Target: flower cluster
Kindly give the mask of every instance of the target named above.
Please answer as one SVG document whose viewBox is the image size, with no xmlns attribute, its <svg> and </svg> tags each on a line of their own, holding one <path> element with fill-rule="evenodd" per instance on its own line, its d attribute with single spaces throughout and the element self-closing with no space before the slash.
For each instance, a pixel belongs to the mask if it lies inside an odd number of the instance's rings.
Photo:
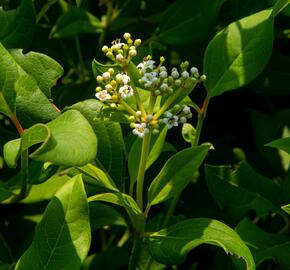
<svg viewBox="0 0 290 270">
<path fill-rule="evenodd" d="M 146 134 L 151 133 L 155 134 L 159 133 L 159 127 L 165 126 L 169 129 L 185 123 L 192 117 L 191 108 L 186 105 L 179 105 L 178 102 L 182 100 L 194 87 L 196 83 L 204 81 L 206 79 L 205 75 L 200 76 L 197 68 L 193 67 L 189 68 L 188 61 L 181 63 L 178 69 L 175 67 L 169 70 L 164 65 L 165 60 L 162 56 L 158 65 L 150 56 L 145 57 L 142 62 L 137 65 L 137 69 L 132 70 L 131 60 L 137 53 L 136 49 L 141 43 L 141 39 L 132 40 L 129 32 L 122 35 L 127 43 L 122 43 L 120 38 L 113 42 L 111 47 L 103 46 L 103 52 L 119 67 L 115 69 L 109 67 L 107 71 L 97 76 L 96 96 L 100 101 L 109 103 L 112 108 L 119 108 L 126 111 L 129 114 L 130 126 L 134 135 L 143 138 Z M 144 104 L 144 97 L 148 99 Z M 134 96 L 134 99 L 127 99 Z"/>
<path fill-rule="evenodd" d="M 159 66 L 155 66 L 155 61 L 153 61 L 149 55 L 143 60 L 144 61 L 136 66 L 139 68 L 140 74 L 142 76 L 139 80 L 139 83 L 145 87 L 143 88 L 153 91 L 156 96 L 161 95 L 167 94 L 171 94 L 177 89 L 186 85 L 190 82 L 195 82 L 198 80 L 203 80 L 205 76 L 199 76 L 198 68 L 194 67 L 187 71 L 189 65 L 188 61 L 181 63 L 180 67 L 180 71 L 175 67 L 168 71 L 166 67 L 163 64 L 165 60 L 162 56 L 160 60 Z"/>
<path fill-rule="evenodd" d="M 111 47 L 105 46 L 102 47 L 102 51 L 105 53 L 108 58 L 122 66 L 124 66 L 128 65 L 132 58 L 137 55 L 137 50 L 135 49 L 141 45 L 141 41 L 140 39 L 132 40 L 131 38 L 131 34 L 126 32 L 123 36 L 123 39 L 124 37 L 126 43 L 122 42 L 121 43 L 121 39 L 117 39 L 112 42 L 112 46 Z"/>
<path fill-rule="evenodd" d="M 119 103 L 120 99 L 125 99 L 133 95 L 134 91 L 130 84 L 130 78 L 127 74 L 123 73 L 117 73 L 115 76 L 113 68 L 109 68 L 108 71 L 103 73 L 102 75 L 98 75 L 96 79 L 99 85 L 96 89 L 96 97 L 101 101 L 107 101 L 111 102 L 111 105 L 115 106 L 115 103 Z"/>
</svg>

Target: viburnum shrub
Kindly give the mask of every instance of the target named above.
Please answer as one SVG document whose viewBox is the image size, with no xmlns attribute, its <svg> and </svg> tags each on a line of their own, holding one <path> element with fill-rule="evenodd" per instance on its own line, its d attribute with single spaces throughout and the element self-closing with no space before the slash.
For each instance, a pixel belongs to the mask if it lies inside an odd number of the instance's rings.
<svg viewBox="0 0 290 270">
<path fill-rule="evenodd" d="M 264 243 L 271 236 L 254 225 L 268 214 L 276 213 L 286 224 L 281 233 L 288 229 L 289 219 L 284 211 L 289 212 L 289 205 L 283 205 L 271 192 L 280 192 L 277 185 L 254 171 L 246 162 L 243 153 L 236 149 L 239 163 L 236 167 L 205 165 L 205 174 L 199 173 L 206 157 L 216 150 L 210 142 L 200 143 L 203 125 L 211 100 L 225 92 L 240 88 L 256 78 L 266 66 L 272 53 L 274 19 L 287 5 L 289 1 L 280 0 L 271 8 L 267 8 L 232 22 L 213 37 L 205 49 L 202 72 L 186 60 L 175 66 L 163 56 L 156 59 L 148 53 L 147 44 L 127 33 L 113 41 L 110 46 L 103 44 L 108 25 L 120 14 L 112 1 L 100 1 L 109 9 L 101 21 L 80 9 L 81 1 L 76 1 L 79 7 L 73 7 L 61 0 L 60 7 L 68 12 L 51 29 L 50 38 L 74 38 L 80 64 L 69 70 L 63 78 L 64 68 L 46 54 L 18 49 L 19 35 L 10 36 L 14 24 L 21 28 L 18 20 L 27 8 L 33 4 L 28 0 L 23 0 L 21 7 L 14 12 L 0 11 L 0 21 L 6 28 L 0 31 L 0 114 L 18 135 L 7 130 L 8 138 L 3 144 L 3 157 L 0 168 L 5 163 L 7 172 L 1 176 L 0 187 L 1 210 L 5 213 L 5 219 L 0 224 L 0 269 L 33 270 L 49 269 L 53 270 L 104 269 L 175 269 L 187 259 L 187 254 L 196 247 L 205 244 L 221 247 L 230 256 L 230 266 L 240 269 L 254 270 L 272 255 L 284 265 L 289 265 L 276 249 L 270 250 L 268 242 Z M 189 218 L 177 211 L 177 204 L 182 201 L 182 191 L 191 192 L 189 186 L 204 177 L 209 191 L 222 209 L 228 209 L 233 224 L 242 219 L 235 230 L 217 219 L 206 217 Z M 88 74 L 94 74 L 90 98 L 74 101 L 60 110 L 57 106 L 61 96 L 53 102 L 50 90 L 61 77 L 63 85 L 74 80 L 82 87 L 89 81 Z M 82 57 L 78 34 L 83 33 L 100 33 L 97 57 L 92 62 L 92 73 L 88 72 Z M 171 40 L 166 28 L 167 21 L 152 37 L 165 42 L 181 42 L 178 38 Z M 289 138 L 268 142 L 269 146 L 289 151 Z M 176 148 L 165 140 L 175 127 L 175 139 L 183 142 L 187 147 Z M 271 244 L 289 249 L 289 244 L 286 236 L 279 235 Z M 21 247 L 16 247 L 15 240 L 10 247 L 7 240 L 11 236 L 12 227 L 17 237 L 21 236 Z M 49 18 L 44 16 L 52 1 L 45 5 L 37 17 L 37 22 L 43 18 L 49 23 Z M 187 13 L 177 0 L 169 10 L 167 16 L 177 7 Z M 21 218 L 6 217 L 14 206 L 18 207 L 15 216 Z M 173 26 L 173 36 L 180 37 L 174 27 L 186 33 L 187 29 Z M 244 218 L 254 209 L 256 216 L 250 221 Z M 39 211 L 35 213 L 28 207 L 36 205 Z M 29 234 L 22 233 L 22 226 L 24 231 L 29 226 Z M 68 90 L 73 92 L 73 86 L 69 84 Z M 198 95 L 193 92 L 198 85 Z M 199 269 L 193 264 L 189 269 Z M 199 204 L 190 207 L 200 208 Z"/>
</svg>

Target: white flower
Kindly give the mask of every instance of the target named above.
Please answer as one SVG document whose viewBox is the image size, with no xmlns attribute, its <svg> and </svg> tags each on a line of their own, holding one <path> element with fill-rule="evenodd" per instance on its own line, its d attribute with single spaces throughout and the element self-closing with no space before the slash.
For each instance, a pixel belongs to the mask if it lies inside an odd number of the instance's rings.
<svg viewBox="0 0 290 270">
<path fill-rule="evenodd" d="M 171 74 L 171 76 L 175 79 L 177 79 L 179 76 L 179 74 L 176 68 L 173 68 Z"/>
<path fill-rule="evenodd" d="M 189 77 L 189 73 L 187 71 L 183 71 L 181 75 L 183 78 L 188 78 Z"/>
<path fill-rule="evenodd" d="M 133 91 L 132 87 L 128 85 L 125 85 L 121 87 L 120 86 L 119 93 L 122 98 L 127 98 L 133 95 Z"/>
<path fill-rule="evenodd" d="M 111 99 L 111 95 L 105 90 L 103 90 L 97 93 L 96 94 L 95 96 L 100 100 L 103 101 Z"/>
<path fill-rule="evenodd" d="M 151 60 L 147 60 L 143 61 L 144 62 L 138 64 L 137 66 L 138 70 L 139 68 L 142 74 L 143 74 L 148 70 L 152 71 L 154 69 L 154 65 L 155 61 Z"/>
<path fill-rule="evenodd" d="M 148 88 L 153 87 L 157 85 L 159 83 L 160 79 L 157 78 L 157 72 L 148 72 L 150 73 L 145 73 L 143 77 L 140 80 L 140 82 L 144 84 L 145 88 Z"/>
<path fill-rule="evenodd" d="M 166 112 L 165 115 L 166 117 L 162 119 L 162 122 L 167 125 L 168 129 L 170 129 L 174 126 L 178 127 L 178 118 L 179 120 L 178 116 L 174 115 L 170 112 Z"/>
<path fill-rule="evenodd" d="M 132 131 L 135 136 L 136 134 L 139 138 L 143 138 L 145 135 L 146 134 L 150 131 L 149 130 L 146 126 L 146 123 L 143 123 L 139 124 L 135 124 L 133 131 Z"/>
<path fill-rule="evenodd" d="M 116 75 L 116 79 L 118 83 L 124 83 L 122 84 L 127 85 L 130 81 L 130 77 L 128 75 L 119 73 L 119 74 Z"/>
<path fill-rule="evenodd" d="M 161 71 L 159 74 L 160 78 L 165 79 L 163 78 L 167 78 L 168 75 L 166 71 Z"/>
</svg>

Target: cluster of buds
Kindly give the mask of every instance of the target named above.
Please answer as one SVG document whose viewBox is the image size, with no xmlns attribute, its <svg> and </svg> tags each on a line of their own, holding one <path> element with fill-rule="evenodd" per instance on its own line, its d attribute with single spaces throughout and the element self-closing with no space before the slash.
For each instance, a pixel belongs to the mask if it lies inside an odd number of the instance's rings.
<svg viewBox="0 0 290 270">
<path fill-rule="evenodd" d="M 109 103 L 112 108 L 121 108 L 125 110 L 129 113 L 130 126 L 134 135 L 142 138 L 148 133 L 158 134 L 160 127 L 165 125 L 168 129 L 186 123 L 188 119 L 192 117 L 190 106 L 176 104 L 179 97 L 184 95 L 186 89 L 191 90 L 196 83 L 206 80 L 205 74 L 200 76 L 197 68 L 193 67 L 189 68 L 188 61 L 181 63 L 179 69 L 175 68 L 168 70 L 164 65 L 165 59 L 161 56 L 159 65 L 149 56 L 136 66 L 139 70 L 139 75 L 131 74 L 128 68 L 131 60 L 137 53 L 136 48 L 141 45 L 141 40 L 137 39 L 133 41 L 129 33 L 125 33 L 123 36 L 127 43 L 122 43 L 120 38 L 113 42 L 111 47 L 104 46 L 103 51 L 114 63 L 119 65 L 118 72 L 111 67 L 105 72 L 97 76 L 98 85 L 96 89 L 96 96 L 100 101 Z M 135 87 L 135 83 L 139 80 L 139 87 L 144 91 L 150 94 L 148 110 L 142 102 L 139 95 L 141 90 Z M 155 110 L 154 108 L 159 96 L 159 102 L 162 95 L 162 106 Z M 136 108 L 131 106 L 133 99 L 125 100 L 131 96 L 135 97 Z"/>
<path fill-rule="evenodd" d="M 118 63 L 120 66 L 124 66 L 128 65 L 132 58 L 137 55 L 137 49 L 141 44 L 141 39 L 132 40 L 131 38 L 131 34 L 126 32 L 123 36 L 125 42 L 121 42 L 121 39 L 117 39 L 112 42 L 112 46 L 110 47 L 106 46 L 106 45 L 102 47 L 102 51 L 106 54 L 106 56 L 114 62 Z"/>
<path fill-rule="evenodd" d="M 168 94 L 172 94 L 175 90 L 181 87 L 185 87 L 191 82 L 202 81 L 206 80 L 205 75 L 200 76 L 197 67 L 191 67 L 189 71 L 187 71 L 189 64 L 188 60 L 180 64 L 180 71 L 175 67 L 168 71 L 166 67 L 163 64 L 165 60 L 164 57 L 160 57 L 160 62 L 158 66 L 155 66 L 155 61 L 151 60 L 151 56 L 148 56 L 142 60 L 144 61 L 136 66 L 139 68 L 140 75 L 143 76 L 139 79 L 139 83 L 146 89 L 153 91 L 156 96 Z"/>
<path fill-rule="evenodd" d="M 130 84 L 130 78 L 127 74 L 123 73 L 121 73 L 113 74 L 115 73 L 113 68 L 109 68 L 107 72 L 105 72 L 101 75 L 98 75 L 96 79 L 99 85 L 96 89 L 96 97 L 101 101 L 106 101 L 110 102 L 111 106 L 112 107 L 116 107 L 116 103 L 120 103 L 118 102 L 122 99 L 125 99 L 133 95 L 134 91 Z"/>
</svg>

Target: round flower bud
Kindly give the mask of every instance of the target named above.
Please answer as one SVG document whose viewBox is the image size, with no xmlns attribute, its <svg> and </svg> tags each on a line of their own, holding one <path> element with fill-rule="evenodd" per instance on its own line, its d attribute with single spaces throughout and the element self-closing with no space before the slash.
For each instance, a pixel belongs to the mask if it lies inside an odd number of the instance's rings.
<svg viewBox="0 0 290 270">
<path fill-rule="evenodd" d="M 175 85 L 179 87 L 182 83 L 180 79 L 178 79 L 175 81 Z"/>
<path fill-rule="evenodd" d="M 190 70 L 191 74 L 195 74 L 198 73 L 198 69 L 196 67 L 192 67 Z"/>
<path fill-rule="evenodd" d="M 179 74 L 177 70 L 173 70 L 171 73 L 171 76 L 175 79 L 177 79 L 179 76 Z"/>
<path fill-rule="evenodd" d="M 168 90 L 168 85 L 164 83 L 160 86 L 160 89 L 165 92 Z"/>
<path fill-rule="evenodd" d="M 130 116 L 129 119 L 130 123 L 131 122 L 135 121 L 135 117 L 134 116 Z"/>
<path fill-rule="evenodd" d="M 115 103 L 111 103 L 110 106 L 113 110 L 114 109 L 118 107 L 117 106 Z"/>
<path fill-rule="evenodd" d="M 108 71 L 112 76 L 114 73 L 114 69 L 113 68 L 109 68 Z"/>
<path fill-rule="evenodd" d="M 98 83 L 102 83 L 103 81 L 103 77 L 99 75 L 98 75 L 96 79 Z"/>
<path fill-rule="evenodd" d="M 107 47 L 109 46 L 104 45 L 102 48 L 102 52 L 107 53 L 109 48 Z"/>
<path fill-rule="evenodd" d="M 130 49 L 129 52 L 129 56 L 133 57 L 137 55 L 137 51 L 134 49 Z"/>
<path fill-rule="evenodd" d="M 123 61 L 124 58 L 122 54 L 118 54 L 117 53 L 116 60 L 120 62 Z"/>
<path fill-rule="evenodd" d="M 179 110 L 181 106 L 179 104 L 175 104 L 174 107 L 175 110 Z"/>
<path fill-rule="evenodd" d="M 113 60 L 114 60 L 114 56 L 112 52 L 110 51 L 109 50 L 106 54 L 107 57 Z"/>
<path fill-rule="evenodd" d="M 123 81 L 123 75 L 119 73 L 116 75 L 116 79 L 118 83 L 122 83 Z"/>
<path fill-rule="evenodd" d="M 168 93 L 171 94 L 173 93 L 173 88 L 171 87 L 168 88 Z"/>
<path fill-rule="evenodd" d="M 159 70 L 160 68 L 160 72 L 164 71 L 168 71 L 167 70 L 165 66 L 160 66 Z"/>
<path fill-rule="evenodd" d="M 103 73 L 102 77 L 104 78 L 102 79 L 108 80 L 110 77 L 111 76 L 109 72 L 105 72 L 106 73 Z"/>
<path fill-rule="evenodd" d="M 108 83 L 105 87 L 106 90 L 108 91 L 112 91 L 113 89 L 113 87 L 109 84 Z"/>
<path fill-rule="evenodd" d="M 160 90 L 155 90 L 154 92 L 156 96 L 160 95 L 161 94 Z"/>
<path fill-rule="evenodd" d="M 97 88 L 96 86 L 96 91 L 98 92 L 102 91 L 102 88 L 98 86 Z"/>
<path fill-rule="evenodd" d="M 155 135 L 159 134 L 159 130 L 157 129 L 153 129 L 152 133 Z"/>
<path fill-rule="evenodd" d="M 159 74 L 160 78 L 165 79 L 167 76 L 168 75 L 166 71 L 161 71 Z"/>
<path fill-rule="evenodd" d="M 126 32 L 126 34 L 125 32 L 123 36 L 125 40 L 129 40 L 127 39 L 131 38 L 131 34 Z"/>
<path fill-rule="evenodd" d="M 189 77 L 189 73 L 187 71 L 183 71 L 181 75 L 183 78 L 188 78 Z"/>
<path fill-rule="evenodd" d="M 135 128 L 135 123 L 133 122 L 130 123 L 130 128 Z"/>
<path fill-rule="evenodd" d="M 206 79 L 206 75 L 201 75 L 200 79 L 201 81 L 205 81 Z"/>
<path fill-rule="evenodd" d="M 180 122 L 182 123 L 186 123 L 187 121 L 186 117 L 182 116 L 181 118 L 180 116 Z"/>
<path fill-rule="evenodd" d="M 112 80 L 110 83 L 113 88 L 116 87 L 117 83 L 115 80 Z"/>
<path fill-rule="evenodd" d="M 137 47 L 141 45 L 141 39 L 137 39 L 134 41 L 134 45 Z"/>
</svg>

